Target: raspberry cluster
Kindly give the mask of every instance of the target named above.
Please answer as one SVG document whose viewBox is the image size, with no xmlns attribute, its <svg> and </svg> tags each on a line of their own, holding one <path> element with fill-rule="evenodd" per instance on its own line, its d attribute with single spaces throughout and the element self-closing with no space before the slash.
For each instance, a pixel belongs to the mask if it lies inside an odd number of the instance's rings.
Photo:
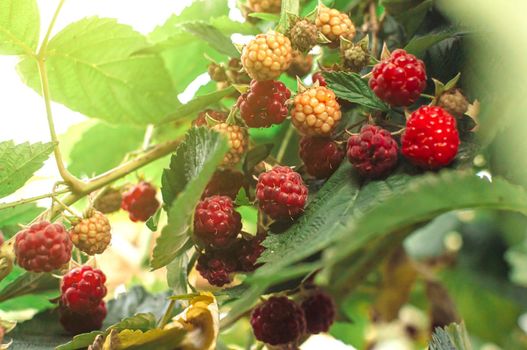
<svg viewBox="0 0 527 350">
<path fill-rule="evenodd" d="M 270 80 L 266 81 L 259 81 L 253 80 L 248 91 L 238 98 L 237 105 L 240 109 L 240 113 L 247 126 L 256 128 L 261 127 L 268 127 L 274 124 L 280 124 L 285 120 L 288 114 L 288 109 L 285 102 L 291 97 L 291 93 L 282 82 L 274 81 Z"/>
<path fill-rule="evenodd" d="M 260 304 L 253 309 L 250 321 L 255 337 L 259 340 L 271 346 L 284 346 L 289 345 L 294 347 L 302 337 L 308 334 L 317 334 L 323 332 L 327 332 L 334 321 L 336 314 L 334 301 L 329 295 L 321 291 L 317 290 L 308 296 L 299 304 L 285 296 L 273 296 Z"/>
<path fill-rule="evenodd" d="M 106 296 L 107 290 L 105 286 L 106 278 L 105 274 L 100 270 L 87 266 L 82 266 L 69 271 L 62 279 L 60 288 L 61 294 L 59 303 L 60 321 L 65 329 L 69 332 L 75 334 L 91 331 L 101 328 L 104 319 L 106 315 L 106 308 L 103 299 Z"/>
<path fill-rule="evenodd" d="M 140 221 L 145 222 L 156 212 L 160 205 L 160 204 L 156 197 L 156 188 L 151 184 L 142 180 L 141 182 L 131 188 L 125 193 L 122 196 L 121 208 L 126 211 L 128 211 L 130 220 L 134 222 Z"/>
</svg>

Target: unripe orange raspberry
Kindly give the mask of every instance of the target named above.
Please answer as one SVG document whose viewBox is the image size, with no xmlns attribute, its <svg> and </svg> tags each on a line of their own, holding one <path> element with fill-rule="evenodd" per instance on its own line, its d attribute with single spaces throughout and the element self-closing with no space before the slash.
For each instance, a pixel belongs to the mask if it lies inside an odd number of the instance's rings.
<svg viewBox="0 0 527 350">
<path fill-rule="evenodd" d="M 344 13 L 342 13 L 335 9 L 331 9 L 321 4 L 319 8 L 317 17 L 315 21 L 317 27 L 322 34 L 331 41 L 330 45 L 335 47 L 338 46 L 341 36 L 350 41 L 354 39 L 356 32 L 355 27 L 349 16 Z"/>
<path fill-rule="evenodd" d="M 230 148 L 229 152 L 226 154 L 222 165 L 228 166 L 232 166 L 240 162 L 243 155 L 247 150 L 248 146 L 248 133 L 246 129 L 241 127 L 237 125 L 230 125 L 224 122 L 225 123 L 219 123 L 212 127 L 212 129 L 218 132 L 227 136 Z"/>
<path fill-rule="evenodd" d="M 70 236 L 73 243 L 78 249 L 89 255 L 101 254 L 105 251 L 111 240 L 111 227 L 109 221 L 103 213 L 92 209 L 88 211 L 84 219 L 74 225 L 70 231 Z"/>
<path fill-rule="evenodd" d="M 247 3 L 247 7 L 251 10 L 255 12 L 274 13 L 279 13 L 281 9 L 281 0 L 248 0 Z"/>
<path fill-rule="evenodd" d="M 270 32 L 266 34 L 259 34 L 244 47 L 241 59 L 243 66 L 251 78 L 258 81 L 271 80 L 278 78 L 281 74 L 289 68 L 292 60 L 292 49 L 290 40 L 282 34 L 277 32 Z"/>
<path fill-rule="evenodd" d="M 333 91 L 326 87 L 320 86 L 314 86 L 299 94 L 294 99 L 294 107 L 291 113 L 293 124 L 300 133 L 307 136 L 326 136 L 330 134 L 341 118 L 341 113 L 340 106 Z"/>
</svg>

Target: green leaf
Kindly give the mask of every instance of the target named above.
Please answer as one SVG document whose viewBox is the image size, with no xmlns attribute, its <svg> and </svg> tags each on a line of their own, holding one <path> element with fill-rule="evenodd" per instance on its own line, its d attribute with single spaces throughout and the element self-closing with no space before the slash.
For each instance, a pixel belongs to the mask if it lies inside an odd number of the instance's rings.
<svg viewBox="0 0 527 350">
<path fill-rule="evenodd" d="M 441 32 L 433 33 L 422 36 L 417 36 L 412 39 L 404 48 L 407 52 L 412 54 L 418 57 L 423 57 L 428 48 L 448 38 L 455 37 L 453 36 L 459 35 L 450 31 L 443 31 Z"/>
<path fill-rule="evenodd" d="M 274 144 L 267 143 L 265 144 L 261 144 L 256 146 L 247 152 L 243 166 L 244 172 L 248 173 L 250 171 L 258 164 L 262 161 L 266 159 L 271 153 L 272 149 L 274 148 Z"/>
<path fill-rule="evenodd" d="M 396 20 L 402 25 L 405 30 L 406 37 L 409 38 L 413 37 L 416 32 L 425 19 L 428 12 L 433 6 L 433 0 L 426 0 L 420 4 L 408 10 L 403 12 L 396 16 Z"/>
<path fill-rule="evenodd" d="M 228 145 L 224 136 L 205 128 L 192 128 L 187 134 L 185 140 L 180 146 L 171 161 L 170 168 L 164 172 L 162 191 L 165 203 L 169 203 L 167 211 L 168 221 L 156 242 L 150 266 L 155 269 L 165 266 L 173 260 L 179 254 L 189 238 L 189 220 L 205 188 L 216 168 L 222 161 L 228 150 Z M 172 182 L 175 179 L 187 179 L 183 190 L 181 184 Z"/>
<path fill-rule="evenodd" d="M 195 36 L 205 41 L 213 48 L 219 52 L 227 55 L 230 57 L 236 58 L 240 56 L 239 52 L 233 44 L 229 37 L 225 36 L 220 30 L 216 28 L 212 25 L 202 21 L 192 22 L 186 23 L 182 25 L 185 30 L 191 33 Z"/>
<path fill-rule="evenodd" d="M 15 145 L 13 141 L 5 141 L 0 143 L 0 198 L 8 195 L 14 192 L 20 188 L 33 176 L 34 172 L 41 168 L 44 162 L 49 156 L 53 150 L 54 143 L 36 143 L 32 144 L 26 143 Z"/>
<path fill-rule="evenodd" d="M 0 3 L 0 54 L 7 55 L 18 55 L 23 54 L 33 56 L 38 44 L 40 27 L 40 19 L 39 12 L 36 0 L 2 0 Z"/>
<path fill-rule="evenodd" d="M 392 15 L 397 15 L 404 12 L 405 11 L 407 11 L 418 4 L 424 0 L 381 0 L 380 4 L 386 9 L 386 11 Z"/>
<path fill-rule="evenodd" d="M 59 285 L 59 279 L 48 273 L 40 273 L 24 272 L 19 276 L 3 288 L 0 292 L 0 302 L 13 298 L 29 294 L 43 293 L 49 291 L 58 291 Z"/>
<path fill-rule="evenodd" d="M 70 342 L 57 346 L 54 350 L 69 350 L 84 349 L 92 345 L 96 337 L 105 333 L 101 331 L 91 331 L 93 332 L 81 334 L 74 336 Z"/>
<path fill-rule="evenodd" d="M 171 113 L 163 119 L 163 123 L 182 120 L 189 117 L 194 118 L 196 114 L 204 109 L 209 106 L 232 94 L 236 91 L 234 87 L 230 86 L 230 87 L 196 97 L 187 103 L 177 108 Z"/>
<path fill-rule="evenodd" d="M 46 64 L 52 99 L 88 116 L 114 123 L 144 125 L 158 122 L 178 106 L 177 94 L 161 57 L 154 54 L 133 54 L 149 45 L 144 37 L 129 26 L 120 24 L 112 19 L 90 17 L 69 25 L 50 40 L 47 50 Z M 37 65 L 33 59 L 26 58 L 18 64 L 18 69 L 23 81 L 37 92 L 41 91 L 40 79 Z"/>
<path fill-rule="evenodd" d="M 180 254 L 171 262 L 167 266 L 167 281 L 168 285 L 172 290 L 173 294 L 178 295 L 187 294 L 187 269 L 189 262 L 187 254 Z"/>
<path fill-rule="evenodd" d="M 136 128 L 123 125 L 118 126 L 114 126 L 104 123 L 91 120 L 85 123 L 76 125 L 70 128 L 64 137 L 77 141 L 73 145 L 70 150 L 62 148 L 69 159 L 68 166 L 68 170 L 73 174 L 80 177 L 85 176 L 89 177 L 103 173 L 120 164 L 128 153 L 139 149 L 142 144 L 145 130 L 142 128 Z M 78 133 L 77 129 L 81 129 L 81 134 Z M 101 144 L 101 140 L 104 140 L 104 144 Z M 107 151 L 111 148 L 111 152 Z"/>
<path fill-rule="evenodd" d="M 33 220 L 37 216 L 45 209 L 38 206 L 34 203 L 27 203 L 17 206 L 0 210 L 0 229 L 9 226 L 15 226 L 19 224 L 26 224 Z"/>
<path fill-rule="evenodd" d="M 287 32 L 290 25 L 289 20 L 290 16 L 294 16 L 298 17 L 300 12 L 300 0 L 282 0 L 282 4 L 281 8 L 280 19 L 278 26 L 280 32 Z"/>
<path fill-rule="evenodd" d="M 343 72 L 324 72 L 323 74 L 329 88 L 333 90 L 338 97 L 371 109 L 384 111 L 388 111 L 389 107 L 380 100 L 377 97 L 369 87 L 366 81 L 364 81 L 357 73 Z"/>
<path fill-rule="evenodd" d="M 157 320 L 155 315 L 151 313 L 139 313 L 132 316 L 128 317 L 117 323 L 109 327 L 108 330 L 114 329 L 120 331 L 127 329 L 132 330 L 136 330 L 147 331 L 156 328 L 157 324 Z"/>
<path fill-rule="evenodd" d="M 436 328 L 432 336 L 432 340 L 429 346 L 429 350 L 471 350 L 472 348 L 471 343 L 470 345 L 469 337 L 464 324 L 459 324 L 453 323 L 446 327 L 442 328 Z"/>
<path fill-rule="evenodd" d="M 249 14 L 249 17 L 256 18 L 269 22 L 272 22 L 276 23 L 280 20 L 280 16 L 279 15 L 268 13 L 254 12 Z"/>
</svg>

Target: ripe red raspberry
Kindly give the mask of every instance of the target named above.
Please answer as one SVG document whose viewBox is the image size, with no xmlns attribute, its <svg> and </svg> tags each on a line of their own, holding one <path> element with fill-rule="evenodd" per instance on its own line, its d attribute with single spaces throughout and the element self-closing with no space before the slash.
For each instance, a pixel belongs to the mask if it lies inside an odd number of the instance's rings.
<svg viewBox="0 0 527 350">
<path fill-rule="evenodd" d="M 266 81 L 259 81 L 253 80 L 248 91 L 239 97 L 237 104 L 240 109 L 240 113 L 248 127 L 269 127 L 274 124 L 280 124 L 285 120 L 288 114 L 288 108 L 285 102 L 291 97 L 291 93 L 282 82 L 274 81 L 270 80 Z"/>
<path fill-rule="evenodd" d="M 233 203 L 230 197 L 214 195 L 199 202 L 195 210 L 194 221 L 194 235 L 204 244 L 213 248 L 223 248 L 229 246 L 235 239 L 242 227 L 240 214 L 234 210 Z"/>
<path fill-rule="evenodd" d="M 256 188 L 256 196 L 259 202 L 260 209 L 274 219 L 281 219 L 294 218 L 303 212 L 308 194 L 308 189 L 304 184 L 300 175 L 289 167 L 285 166 L 277 166 L 272 169 L 264 173 L 260 174 Z"/>
<path fill-rule="evenodd" d="M 410 160 L 415 165 L 424 169 L 434 170 L 445 166 L 451 163 L 454 159 L 457 153 L 460 142 L 457 128 L 456 119 L 446 111 L 440 107 L 432 106 L 423 106 L 412 113 L 406 124 L 406 129 L 401 138 L 402 150 L 402 154 Z"/>
<path fill-rule="evenodd" d="M 339 104 L 336 99 L 335 93 L 327 87 L 319 86 L 314 86 L 295 96 L 294 101 L 294 107 L 291 112 L 291 119 L 294 126 L 301 134 L 309 136 L 329 136 L 340 120 L 342 115 Z"/>
<path fill-rule="evenodd" d="M 333 174 L 340 164 L 345 154 L 341 147 L 336 142 L 329 138 L 313 137 L 303 137 L 300 141 L 300 149 L 299 154 L 306 167 L 307 173 L 317 178 L 322 179 L 330 177 Z"/>
<path fill-rule="evenodd" d="M 72 242 L 67 232 L 62 224 L 56 223 L 53 224 L 46 221 L 42 221 L 32 225 L 28 228 L 21 230 L 16 236 L 14 247 L 16 258 L 18 265 L 29 271 L 36 272 L 50 272 L 61 267 L 71 259 Z"/>
<path fill-rule="evenodd" d="M 351 136 L 348 141 L 347 152 L 348 158 L 352 165 L 357 169 L 361 176 L 372 178 L 378 178 L 387 175 L 389 171 L 393 169 L 398 161 L 398 146 L 396 142 L 388 131 L 379 127 L 371 125 L 366 125 L 362 127 L 360 134 Z"/>
<path fill-rule="evenodd" d="M 107 314 L 107 310 L 104 301 L 101 301 L 97 307 L 87 313 L 78 313 L 73 311 L 61 304 L 59 307 L 60 318 L 60 322 L 65 330 L 70 334 L 75 335 L 89 332 L 101 329 L 104 320 Z"/>
<path fill-rule="evenodd" d="M 73 269 L 63 276 L 61 283 L 61 303 L 66 307 L 75 313 L 86 314 L 91 312 L 97 308 L 105 296 L 107 292 L 105 285 L 106 277 L 102 271 L 98 269 L 94 269 L 89 266 L 82 266 Z"/>
<path fill-rule="evenodd" d="M 258 34 L 255 38 L 244 47 L 241 58 L 243 66 L 246 71 L 252 79 L 261 81 L 277 79 L 282 72 L 286 71 L 290 64 L 292 59 L 292 49 L 290 40 L 281 33 L 271 31 L 266 34 Z"/>
<path fill-rule="evenodd" d="M 327 332 L 334 321 L 336 313 L 335 310 L 335 305 L 333 299 L 327 294 L 321 291 L 317 291 L 302 302 L 301 306 L 305 314 L 307 326 L 307 331 L 311 334 L 317 334 L 323 332 Z"/>
<path fill-rule="evenodd" d="M 221 287 L 232 282 L 232 275 L 236 270 L 237 265 L 235 259 L 228 254 L 222 251 L 208 251 L 204 254 L 200 255 L 197 261 L 196 269 L 200 274 L 204 278 L 212 285 Z"/>
<path fill-rule="evenodd" d="M 141 221 L 145 222 L 156 212 L 160 204 L 156 197 L 156 188 L 148 182 L 142 181 L 130 189 L 130 190 L 123 194 L 122 199 L 121 208 L 129 212 L 129 219 L 134 222 Z"/>
<path fill-rule="evenodd" d="M 90 210 L 86 213 L 86 217 L 74 225 L 70 231 L 70 236 L 73 243 L 78 249 L 89 255 L 102 254 L 110 243 L 111 239 L 111 227 L 108 218 L 103 214 L 95 210 Z"/>
<path fill-rule="evenodd" d="M 392 52 L 391 56 L 376 65 L 372 71 L 372 76 L 369 81 L 369 86 L 379 98 L 393 106 L 407 106 L 412 104 L 419 98 L 421 93 L 425 89 L 427 77 L 424 63 L 413 55 L 401 49 Z"/>
<path fill-rule="evenodd" d="M 219 111 L 211 109 L 206 109 L 198 114 L 197 118 L 192 122 L 192 125 L 198 127 L 203 126 L 207 126 L 207 115 L 214 120 L 218 122 L 225 122 L 228 117 L 228 113 L 223 111 Z"/>
<path fill-rule="evenodd" d="M 252 272 L 263 264 L 257 262 L 258 259 L 265 250 L 266 249 L 262 244 L 266 237 L 266 234 L 260 234 L 248 240 L 242 239 L 236 253 L 238 258 L 239 270 L 245 272 Z"/>
<path fill-rule="evenodd" d="M 301 307 L 291 300 L 284 296 L 274 296 L 257 306 L 252 313 L 250 322 L 256 339 L 271 345 L 281 345 L 296 342 L 306 332 L 306 322 L 304 312 Z"/>
<path fill-rule="evenodd" d="M 323 86 L 325 87 L 327 86 L 327 82 L 326 82 L 324 77 L 322 74 L 322 72 L 318 71 L 313 74 L 312 79 L 313 83 L 318 82 L 319 86 Z"/>
<path fill-rule="evenodd" d="M 239 171 L 228 168 L 218 169 L 214 174 L 204 191 L 202 198 L 209 197 L 215 195 L 227 196 L 233 199 L 235 199 L 244 182 L 244 175 Z"/>
</svg>

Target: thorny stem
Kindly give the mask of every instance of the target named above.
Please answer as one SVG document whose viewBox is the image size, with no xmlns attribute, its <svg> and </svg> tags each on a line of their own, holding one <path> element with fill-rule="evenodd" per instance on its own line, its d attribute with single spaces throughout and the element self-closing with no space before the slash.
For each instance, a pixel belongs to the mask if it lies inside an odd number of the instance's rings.
<svg viewBox="0 0 527 350">
<path fill-rule="evenodd" d="M 0 210 L 15 207 L 19 205 L 20 205 L 37 201 L 43 199 L 47 198 L 51 198 L 53 195 L 62 194 L 69 192 L 69 190 L 62 190 L 54 193 L 54 194 L 50 193 L 37 196 L 18 200 L 10 203 L 4 203 L 0 204 Z"/>
<path fill-rule="evenodd" d="M 293 135 L 294 131 L 292 124 L 289 125 L 289 126 L 282 142 L 279 150 L 277 154 L 276 160 L 279 165 L 282 161 L 290 141 Z"/>
</svg>

